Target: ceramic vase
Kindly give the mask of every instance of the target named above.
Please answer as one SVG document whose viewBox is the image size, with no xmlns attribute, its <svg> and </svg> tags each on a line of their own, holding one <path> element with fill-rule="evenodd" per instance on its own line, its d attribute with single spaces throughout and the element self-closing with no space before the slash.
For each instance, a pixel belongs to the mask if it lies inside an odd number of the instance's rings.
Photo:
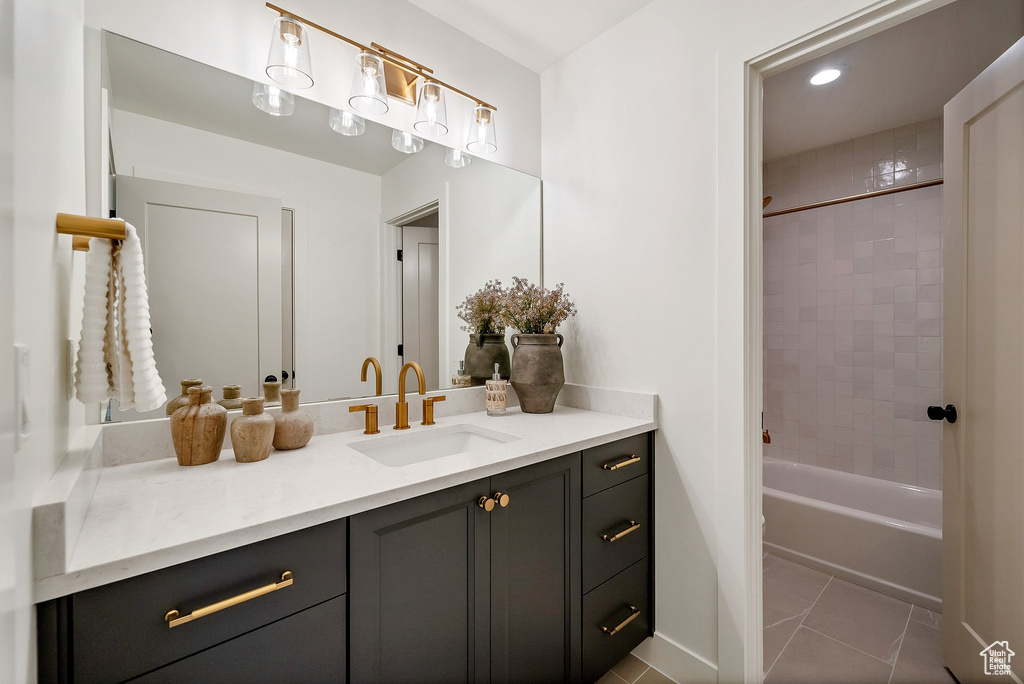
<svg viewBox="0 0 1024 684">
<path fill-rule="evenodd" d="M 276 423 L 273 444 L 275 449 L 284 450 L 297 449 L 305 446 L 313 436 L 313 419 L 299 409 L 299 396 L 300 390 L 296 389 L 281 390 L 282 406 L 282 411 L 275 419 Z"/>
<path fill-rule="evenodd" d="M 229 385 L 222 388 L 223 397 L 221 401 L 216 402 L 228 410 L 235 410 L 243 408 L 244 401 L 241 397 L 241 386 L 237 385 Z"/>
<path fill-rule="evenodd" d="M 203 381 L 200 379 L 187 379 L 180 381 L 182 391 L 181 395 L 177 396 L 169 401 L 166 407 L 166 415 L 170 416 L 178 409 L 189 404 L 188 391 L 188 387 L 197 387 L 202 386 Z"/>
<path fill-rule="evenodd" d="M 230 438 L 236 461 L 245 463 L 261 461 L 267 458 L 272 450 L 275 432 L 275 421 L 274 417 L 264 412 L 264 398 L 247 398 L 242 400 L 242 415 L 233 419 L 230 428 Z"/>
<path fill-rule="evenodd" d="M 212 388 L 208 386 L 188 387 L 189 404 L 176 410 L 170 420 L 172 439 L 179 466 L 189 466 L 207 464 L 218 460 L 224 441 L 227 418 L 227 410 L 221 406 L 212 402 Z"/>
<path fill-rule="evenodd" d="M 281 400 L 281 381 L 266 381 L 263 383 L 264 395 L 266 405 L 280 404 Z"/>
<path fill-rule="evenodd" d="M 512 359 L 511 378 L 510 382 L 519 400 L 522 412 L 539 414 L 552 412 L 559 392 L 564 384 L 564 370 L 561 349 L 564 337 L 559 334 L 515 334 L 511 339 L 514 350 Z"/>
<path fill-rule="evenodd" d="M 470 342 L 465 351 L 465 372 L 472 377 L 471 384 L 475 386 L 481 386 L 492 379 L 495 364 L 498 363 L 501 379 L 509 379 L 511 365 L 509 352 L 505 342 L 505 333 L 488 334 L 470 334 Z"/>
</svg>

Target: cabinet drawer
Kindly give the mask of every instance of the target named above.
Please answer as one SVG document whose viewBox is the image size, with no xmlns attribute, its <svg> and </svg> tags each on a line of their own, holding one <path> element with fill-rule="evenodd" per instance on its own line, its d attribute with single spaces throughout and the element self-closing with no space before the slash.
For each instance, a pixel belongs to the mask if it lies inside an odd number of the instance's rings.
<svg viewBox="0 0 1024 684">
<path fill-rule="evenodd" d="M 649 566 L 646 557 L 614 577 L 584 597 L 583 604 L 583 677 L 585 682 L 594 682 L 598 680 L 648 636 L 650 632 L 649 614 Z"/>
<path fill-rule="evenodd" d="M 583 451 L 583 496 L 586 497 L 646 473 L 648 469 L 649 453 L 649 436 L 645 433 Z"/>
<path fill-rule="evenodd" d="M 74 679 L 76 683 L 121 681 L 139 675 L 345 593 L 346 587 L 346 520 L 339 520 L 72 595 L 71 600 L 71 631 Z M 286 570 L 292 573 L 292 584 L 172 628 L 164 617 L 171 609 L 186 617 L 199 609 L 278 582 Z"/>
<path fill-rule="evenodd" d="M 341 596 L 149 673 L 132 681 L 141 684 L 180 684 L 184 682 L 218 682 L 222 684 L 269 684 L 297 682 L 312 684 L 346 681 L 346 597 Z"/>
<path fill-rule="evenodd" d="M 649 554 L 649 476 L 643 475 L 589 497 L 583 501 L 583 592 L 587 592 Z"/>
</svg>

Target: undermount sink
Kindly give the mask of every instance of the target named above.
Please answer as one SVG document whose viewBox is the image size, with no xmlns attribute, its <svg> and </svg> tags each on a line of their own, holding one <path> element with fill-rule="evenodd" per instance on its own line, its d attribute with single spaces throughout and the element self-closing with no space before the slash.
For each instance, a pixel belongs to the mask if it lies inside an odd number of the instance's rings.
<svg viewBox="0 0 1024 684">
<path fill-rule="evenodd" d="M 385 437 L 368 439 L 350 443 L 348 447 L 388 467 L 401 467 L 457 454 L 494 452 L 497 448 L 520 438 L 515 436 L 473 425 L 453 425 L 418 431 L 414 426 L 406 433 Z"/>
</svg>

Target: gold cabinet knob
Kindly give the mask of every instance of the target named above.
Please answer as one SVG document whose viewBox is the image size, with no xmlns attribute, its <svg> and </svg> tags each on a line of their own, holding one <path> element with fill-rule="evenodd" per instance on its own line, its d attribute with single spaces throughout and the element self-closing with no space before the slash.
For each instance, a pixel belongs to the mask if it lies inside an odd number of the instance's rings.
<svg viewBox="0 0 1024 684">
<path fill-rule="evenodd" d="M 499 492 L 494 493 L 493 498 L 502 508 L 507 507 L 510 501 L 510 496 L 506 493 Z"/>
<path fill-rule="evenodd" d="M 478 506 L 488 512 L 492 511 L 495 506 L 495 499 L 487 496 L 481 496 L 478 502 Z"/>
</svg>

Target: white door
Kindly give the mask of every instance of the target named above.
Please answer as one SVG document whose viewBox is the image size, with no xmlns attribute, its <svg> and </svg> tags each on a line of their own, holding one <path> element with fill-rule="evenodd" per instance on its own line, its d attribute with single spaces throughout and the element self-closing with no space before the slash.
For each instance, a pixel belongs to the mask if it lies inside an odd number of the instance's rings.
<svg viewBox="0 0 1024 684">
<path fill-rule="evenodd" d="M 944 661 L 961 683 L 1020 681 L 1019 676 L 987 676 L 984 648 L 994 645 L 988 656 L 1007 649 L 1018 654 L 1010 665 L 1016 673 L 1024 672 L 1024 431 L 1021 411 L 1024 406 L 1024 42 L 1019 41 L 945 106 L 944 161 L 945 306 L 943 380 L 947 399 L 958 410 L 956 423 L 945 422 L 943 444 Z M 990 672 L 999 656 L 994 655 L 989 663 Z"/>
<path fill-rule="evenodd" d="M 438 231 L 436 227 L 403 226 L 403 333 L 404 359 L 418 362 L 424 373 L 428 390 L 439 389 L 439 339 L 438 306 L 439 262 Z"/>
<path fill-rule="evenodd" d="M 223 385 L 241 384 L 243 396 L 262 396 L 262 379 L 269 375 L 282 376 L 282 208 L 279 200 L 259 196 L 118 175 L 116 183 L 117 215 L 136 226 L 143 246 L 156 363 L 169 399 L 181 394 L 180 379 L 199 378 L 214 388 L 214 400 L 220 399 Z M 115 421 L 164 416 L 163 408 L 143 415 L 133 411 L 115 412 Z"/>
</svg>

